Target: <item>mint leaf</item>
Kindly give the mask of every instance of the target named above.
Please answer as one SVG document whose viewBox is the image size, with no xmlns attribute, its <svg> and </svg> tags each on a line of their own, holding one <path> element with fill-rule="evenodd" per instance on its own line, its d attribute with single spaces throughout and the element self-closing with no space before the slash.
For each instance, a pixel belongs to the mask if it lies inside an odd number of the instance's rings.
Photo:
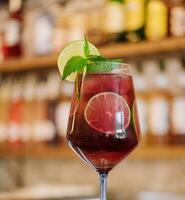
<svg viewBox="0 0 185 200">
<path fill-rule="evenodd" d="M 112 71 L 114 69 L 119 68 L 119 65 L 117 64 L 115 64 L 110 61 L 95 61 L 97 62 L 88 63 L 87 68 L 87 72 L 89 73 L 108 72 Z"/>
<path fill-rule="evenodd" d="M 88 42 L 86 36 L 84 34 L 84 43 L 85 41 L 84 48 L 84 53 L 87 58 L 90 54 L 90 50 Z"/>
<path fill-rule="evenodd" d="M 87 64 L 87 59 L 86 59 L 81 56 L 73 56 L 75 57 L 71 57 L 66 64 L 63 72 L 62 80 L 65 80 L 67 76 L 68 76 L 77 71 L 79 71 L 83 69 Z"/>
<path fill-rule="evenodd" d="M 94 55 L 90 55 L 87 57 L 88 61 L 96 62 L 97 61 L 107 61 L 107 58 L 103 57 L 104 56 Z"/>
</svg>

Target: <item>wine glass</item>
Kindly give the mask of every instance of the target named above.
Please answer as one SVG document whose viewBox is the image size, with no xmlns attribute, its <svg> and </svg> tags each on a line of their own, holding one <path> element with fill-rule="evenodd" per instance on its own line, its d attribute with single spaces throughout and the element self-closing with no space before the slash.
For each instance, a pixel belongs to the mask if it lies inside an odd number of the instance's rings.
<svg viewBox="0 0 185 200">
<path fill-rule="evenodd" d="M 71 148 L 89 165 L 98 172 L 100 179 L 100 184 L 101 200 L 106 200 L 106 180 L 109 171 L 122 160 L 137 146 L 140 139 L 140 130 L 139 126 L 136 101 L 132 77 L 129 71 L 129 65 L 115 62 L 108 63 L 114 70 L 108 72 L 104 71 L 96 73 L 84 73 L 76 77 L 74 93 L 72 98 L 70 114 L 68 124 L 67 135 L 67 139 Z M 97 68 L 99 63 L 97 61 Z"/>
</svg>

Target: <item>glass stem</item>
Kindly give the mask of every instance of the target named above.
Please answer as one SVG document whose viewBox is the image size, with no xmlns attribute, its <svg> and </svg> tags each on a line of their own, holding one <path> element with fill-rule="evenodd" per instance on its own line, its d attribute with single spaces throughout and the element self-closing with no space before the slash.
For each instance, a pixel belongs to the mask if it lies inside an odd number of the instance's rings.
<svg viewBox="0 0 185 200">
<path fill-rule="evenodd" d="M 109 174 L 105 173 L 99 173 L 100 183 L 100 200 L 107 200 L 107 175 Z"/>
</svg>

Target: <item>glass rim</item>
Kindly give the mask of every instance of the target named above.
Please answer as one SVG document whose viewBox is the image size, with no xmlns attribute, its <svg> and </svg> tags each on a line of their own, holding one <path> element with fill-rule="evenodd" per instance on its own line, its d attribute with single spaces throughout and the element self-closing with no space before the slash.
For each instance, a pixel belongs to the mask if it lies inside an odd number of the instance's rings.
<svg viewBox="0 0 185 200">
<path fill-rule="evenodd" d="M 118 66 L 109 71 L 104 70 L 95 72 L 87 72 L 87 74 L 120 74 L 131 75 L 131 73 L 130 68 L 131 64 L 127 63 L 112 61 L 114 62 L 110 61 L 112 62 L 108 61 L 98 61 L 96 62 L 98 66 L 98 63 L 106 63 L 110 65 L 116 66 Z"/>
<path fill-rule="evenodd" d="M 103 63 L 101 62 L 106 63 L 113 64 L 124 65 L 129 67 L 131 64 L 129 63 L 123 62 L 119 62 L 115 60 L 116 61 L 112 60 L 114 61 L 110 60 L 107 60 L 103 61 L 95 61 L 98 63 Z"/>
</svg>

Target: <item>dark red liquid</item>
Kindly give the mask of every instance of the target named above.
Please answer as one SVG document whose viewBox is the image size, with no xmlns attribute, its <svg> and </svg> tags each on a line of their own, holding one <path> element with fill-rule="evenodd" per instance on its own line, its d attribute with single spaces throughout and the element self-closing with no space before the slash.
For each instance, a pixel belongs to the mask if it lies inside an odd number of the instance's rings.
<svg viewBox="0 0 185 200">
<path fill-rule="evenodd" d="M 107 172 L 128 155 L 137 145 L 139 140 L 140 132 L 137 113 L 137 108 L 135 102 L 135 97 L 132 79 L 131 76 L 112 74 L 89 74 L 84 77 L 83 82 L 81 77 L 78 85 L 80 94 L 80 98 L 78 100 L 75 89 L 72 101 L 71 110 L 68 125 L 67 139 L 68 139 L 70 145 L 77 154 L 85 161 L 92 166 L 99 172 Z M 91 107 L 92 111 L 91 113 L 88 109 L 90 108 L 86 105 L 94 105 Z M 91 117 L 92 121 L 93 125 L 89 124 L 89 120 Z M 121 109 L 121 105 L 125 110 L 125 114 Z M 123 121 L 119 116 L 125 116 Z M 116 113 L 118 113 L 118 119 L 116 116 Z M 84 114 L 88 111 L 88 115 Z M 105 114 L 107 110 L 107 114 Z"/>
</svg>

